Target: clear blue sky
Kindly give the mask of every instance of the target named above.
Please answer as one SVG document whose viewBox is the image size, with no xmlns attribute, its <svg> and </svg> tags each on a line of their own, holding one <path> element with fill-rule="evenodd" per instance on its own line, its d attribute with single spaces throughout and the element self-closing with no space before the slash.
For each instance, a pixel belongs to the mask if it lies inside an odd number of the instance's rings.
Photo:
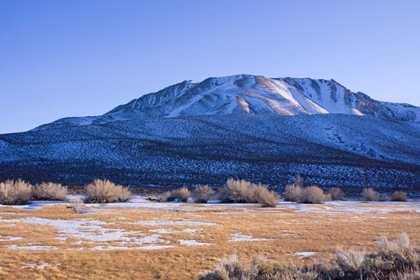
<svg viewBox="0 0 420 280">
<path fill-rule="evenodd" d="M 216 77 L 243 73 L 277 77 L 304 77 L 334 79 L 353 91 L 361 91 L 378 100 L 409 103 L 420 106 L 420 73 L 420 1 L 374 0 L 299 0 L 295 1 L 243 0 L 152 0 L 148 1 L 106 0 L 0 0 L 0 133 L 24 131 L 63 117 L 74 116 L 99 115 L 144 94 L 157 91 L 169 85 L 190 79 L 199 81 L 211 76 Z"/>
</svg>

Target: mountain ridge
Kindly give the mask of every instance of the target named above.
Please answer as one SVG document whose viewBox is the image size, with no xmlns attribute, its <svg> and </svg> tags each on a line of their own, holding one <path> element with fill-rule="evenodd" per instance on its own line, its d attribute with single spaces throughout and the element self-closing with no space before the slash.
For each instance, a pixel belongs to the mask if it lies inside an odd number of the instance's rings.
<svg viewBox="0 0 420 280">
<path fill-rule="evenodd" d="M 369 115 L 390 120 L 420 122 L 420 108 L 409 104 L 378 101 L 361 92 L 353 92 L 334 80 L 302 78 L 268 78 L 260 76 L 241 74 L 232 76 L 220 77 L 211 77 L 199 82 L 188 80 L 167 87 L 157 92 L 146 94 L 125 104 L 120 105 L 100 116 L 64 118 L 56 121 L 51 124 L 71 124 L 75 125 L 100 124 L 115 121 L 145 118 L 164 118 L 188 116 L 246 113 L 257 114 L 271 113 L 289 116 L 305 114 L 336 114 Z"/>
<path fill-rule="evenodd" d="M 288 78 L 269 79 L 261 76 L 238 75 L 219 78 L 209 78 L 201 82 L 184 81 L 118 106 L 101 116 L 66 118 L 39 127 L 24 133 L 0 134 L 0 180 L 21 178 L 35 183 L 50 181 L 73 185 L 86 184 L 96 178 L 107 178 L 124 185 L 165 187 L 194 186 L 201 183 L 219 187 L 229 178 L 244 179 L 265 184 L 281 190 L 290 179 L 297 174 L 301 174 L 308 184 L 316 184 L 324 187 L 337 186 L 360 193 L 360 188 L 368 186 L 389 190 L 395 188 L 418 192 L 420 185 L 420 137 L 419 108 L 411 105 L 377 101 L 360 92 L 354 93 L 333 80 L 320 80 Z"/>
</svg>

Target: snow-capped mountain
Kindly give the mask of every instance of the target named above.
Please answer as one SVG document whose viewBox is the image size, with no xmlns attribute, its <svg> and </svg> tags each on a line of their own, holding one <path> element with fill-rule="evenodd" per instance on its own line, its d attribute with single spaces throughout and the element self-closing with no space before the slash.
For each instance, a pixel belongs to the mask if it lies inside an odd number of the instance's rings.
<svg viewBox="0 0 420 280">
<path fill-rule="evenodd" d="M 363 93 L 354 93 L 334 81 L 284 78 L 270 79 L 259 76 L 240 75 L 222 78 L 210 78 L 198 83 L 187 81 L 141 97 L 118 107 L 101 116 L 62 119 L 27 132 L 0 135 L 0 181 L 12 178 L 22 178 L 33 182 L 56 181 L 67 184 L 84 184 L 98 177 L 110 179 L 118 183 L 140 186 L 150 185 L 163 186 L 174 186 L 204 184 L 222 185 L 229 177 L 241 178 L 281 188 L 295 175 L 299 173 L 305 178 L 307 183 L 357 189 L 365 186 L 380 187 L 384 189 L 401 188 L 416 190 L 420 185 L 420 109 L 411 105 L 381 102 L 373 100 Z"/>
<path fill-rule="evenodd" d="M 128 103 L 117 107 L 102 116 L 78 118 L 67 118 L 59 120 L 56 124 L 62 124 L 67 123 L 84 125 L 91 124 L 101 124 L 114 121 L 149 118 L 164 118 L 187 117 L 205 115 L 236 114 L 269 114 L 273 113 L 286 116 L 293 116 L 305 114 L 335 114 L 368 115 L 391 120 L 420 122 L 420 108 L 407 104 L 401 104 L 375 101 L 365 94 L 360 92 L 352 92 L 334 80 L 317 80 L 306 78 L 267 78 L 262 76 L 244 75 L 231 76 L 216 78 L 209 78 L 201 82 L 186 81 L 166 88 L 158 92 L 145 95 Z"/>
</svg>

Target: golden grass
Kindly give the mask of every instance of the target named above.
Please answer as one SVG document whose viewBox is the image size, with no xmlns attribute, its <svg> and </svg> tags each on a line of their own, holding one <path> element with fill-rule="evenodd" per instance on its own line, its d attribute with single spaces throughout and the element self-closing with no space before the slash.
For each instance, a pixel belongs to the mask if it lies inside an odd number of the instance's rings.
<svg viewBox="0 0 420 280">
<path fill-rule="evenodd" d="M 360 213 L 354 213 L 336 210 L 325 211 L 325 205 L 308 205 L 312 212 L 298 212 L 294 209 L 285 207 L 265 208 L 252 204 L 238 207 L 227 205 L 204 206 L 197 204 L 187 204 L 179 206 L 175 210 L 151 209 L 126 209 L 93 207 L 95 212 L 83 214 L 74 213 L 64 205 L 49 206 L 33 210 L 24 210 L 11 207 L 0 207 L 0 216 L 0 279 L 196 279 L 202 271 L 213 268 L 223 256 L 236 252 L 241 259 L 248 263 L 254 256 L 261 254 L 268 258 L 298 264 L 311 263 L 318 260 L 330 258 L 339 246 L 344 249 L 352 248 L 373 251 L 377 248 L 375 242 L 382 234 L 394 240 L 402 231 L 406 231 L 413 243 L 420 241 L 420 214 L 409 210 L 402 211 L 391 204 L 382 204 L 358 203 L 356 207 L 360 210 L 377 207 L 379 211 Z M 48 219 L 61 219 L 65 220 L 90 219 L 106 222 L 105 228 L 114 229 L 123 229 L 138 237 L 156 234 L 174 248 L 155 250 L 127 250 L 93 251 L 88 249 L 97 246 L 116 246 L 118 242 L 87 242 L 82 240 L 82 245 L 73 244 L 80 239 L 74 238 L 64 241 L 54 239 L 61 233 L 55 227 L 30 224 L 19 221 L 8 221 L 26 217 L 38 217 Z M 60 250 L 39 251 L 7 249 L 12 244 L 25 246 L 29 244 L 43 246 L 56 246 Z M 250 242 L 230 242 L 231 235 L 236 233 L 269 240 Z M 181 239 L 213 244 L 209 246 L 180 246 Z M 144 225 L 137 221 L 155 221 L 179 222 L 165 225 Z M 295 252 L 310 252 L 320 252 L 308 258 L 300 259 Z M 195 221 L 213 223 L 217 225 L 185 225 L 184 221 Z M 29 264 L 49 264 L 44 268 L 21 268 Z M 20 240 L 3 241 L 4 237 L 24 237 Z M 379 212 L 388 206 L 392 211 L 388 213 Z M 75 250 L 81 245 L 87 250 L 79 251 Z M 164 228 L 166 233 L 155 233 Z"/>
</svg>

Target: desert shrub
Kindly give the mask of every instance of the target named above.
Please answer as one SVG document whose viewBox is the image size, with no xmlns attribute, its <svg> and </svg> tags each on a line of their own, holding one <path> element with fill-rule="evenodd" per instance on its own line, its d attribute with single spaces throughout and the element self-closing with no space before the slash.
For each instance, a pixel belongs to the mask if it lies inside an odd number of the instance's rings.
<svg viewBox="0 0 420 280">
<path fill-rule="evenodd" d="M 352 249 L 350 249 L 346 251 L 340 249 L 336 253 L 336 261 L 339 266 L 343 269 L 343 271 L 349 272 L 353 274 L 358 274 L 363 275 L 363 268 L 366 258 L 366 253 L 363 251 L 359 251 Z"/>
<path fill-rule="evenodd" d="M 406 270 L 396 272 L 391 274 L 389 279 L 392 280 L 420 280 L 420 268 L 416 268 L 418 269 L 404 269 Z"/>
<path fill-rule="evenodd" d="M 301 197 L 300 202 L 306 203 L 319 204 L 324 203 L 327 199 L 327 197 L 322 189 L 317 186 L 310 186 L 303 189 Z"/>
<path fill-rule="evenodd" d="M 412 246 L 406 234 L 401 234 L 398 238 L 393 241 L 388 241 L 387 237 L 382 237 L 378 242 L 378 252 L 368 254 L 363 251 L 359 251 L 354 249 L 344 250 L 337 250 L 335 257 L 327 261 L 323 261 L 309 265 L 301 266 L 285 265 L 276 261 L 266 259 L 262 257 L 254 257 L 250 266 L 243 265 L 238 259 L 236 255 L 223 259 L 221 263 L 216 266 L 214 270 L 205 272 L 200 279 L 208 280 L 213 279 L 274 280 L 320 279 L 322 280 L 369 279 L 415 280 L 419 280 L 420 272 L 420 260 L 419 249 Z"/>
<path fill-rule="evenodd" d="M 251 186 L 253 190 L 252 196 L 252 200 L 256 201 L 264 207 L 276 207 L 277 204 L 280 198 L 280 195 L 275 192 L 276 191 L 270 190 L 265 186 L 260 184 L 257 185 Z"/>
<path fill-rule="evenodd" d="M 406 202 L 408 199 L 407 193 L 402 191 L 395 191 L 392 196 L 392 201 L 397 201 Z"/>
<path fill-rule="evenodd" d="M 250 270 L 251 278 L 264 278 L 268 279 L 275 276 L 284 271 L 288 269 L 280 263 L 276 261 L 270 260 L 262 256 L 257 256 L 252 259 L 251 264 Z"/>
<path fill-rule="evenodd" d="M 179 200 L 186 203 L 191 196 L 191 194 L 187 187 L 183 187 L 181 188 L 180 188 L 170 191 L 169 195 L 166 200 L 168 201 L 172 201 Z"/>
<path fill-rule="evenodd" d="M 66 207 L 74 212 L 79 214 L 83 213 L 83 204 L 84 206 L 82 199 L 78 198 L 72 198 L 67 201 L 72 205 Z"/>
<path fill-rule="evenodd" d="M 378 193 L 372 188 L 364 188 L 363 192 L 362 193 L 362 200 L 367 201 L 373 201 L 378 199 Z"/>
<path fill-rule="evenodd" d="M 332 201 L 333 200 L 344 200 L 345 198 L 344 192 L 339 188 L 337 187 L 333 187 L 329 189 L 328 193 L 330 196 Z"/>
<path fill-rule="evenodd" d="M 304 268 L 302 269 L 298 267 L 284 265 L 277 261 L 264 258 L 264 257 L 259 256 L 252 259 L 250 269 L 244 274 L 249 276 L 245 279 L 282 279 L 286 280 L 299 279 L 312 280 L 318 279 L 318 272 L 312 269 Z"/>
<path fill-rule="evenodd" d="M 25 204 L 29 202 L 31 195 L 31 185 L 24 181 L 19 179 L 18 181 L 9 180 L 0 183 L 0 204 L 11 205 L 16 205 Z"/>
<path fill-rule="evenodd" d="M 381 201 L 390 201 L 392 198 L 390 196 L 382 194 L 379 194 L 378 196 L 378 200 Z"/>
<path fill-rule="evenodd" d="M 164 202 L 168 201 L 169 196 L 170 198 L 171 193 L 170 191 L 166 191 L 162 193 L 160 193 L 158 194 L 156 200 L 160 202 Z"/>
<path fill-rule="evenodd" d="M 65 200 L 67 195 L 67 188 L 61 185 L 62 184 L 57 184 L 49 182 L 50 183 L 46 183 L 42 183 L 37 185 L 33 187 L 32 192 L 32 196 L 34 199 L 41 200 Z"/>
<path fill-rule="evenodd" d="M 219 189 L 217 193 L 217 197 L 223 202 L 228 203 L 247 203 L 258 202 L 252 199 L 252 194 L 253 192 L 251 188 L 252 183 L 245 180 L 240 180 L 228 179 L 225 186 Z"/>
<path fill-rule="evenodd" d="M 342 279 L 345 273 L 341 267 L 337 263 L 336 259 L 329 259 L 331 260 L 324 261 L 324 260 L 314 264 L 312 267 L 312 270 L 317 272 L 318 276 L 318 279 Z"/>
<path fill-rule="evenodd" d="M 388 255 L 393 253 L 400 252 L 404 252 L 413 249 L 413 247 L 411 247 L 409 238 L 407 234 L 403 233 L 393 241 L 389 241 L 387 237 L 383 235 L 382 235 L 376 243 L 379 251 L 379 254 L 386 259 Z"/>
<path fill-rule="evenodd" d="M 104 203 L 123 202 L 127 201 L 131 197 L 131 193 L 129 189 L 119 185 L 117 185 L 110 181 L 105 179 L 106 180 L 95 179 L 91 184 L 87 185 L 85 189 L 87 197 L 86 196 L 85 202 L 92 203 Z"/>
<path fill-rule="evenodd" d="M 215 193 L 215 192 L 212 188 L 207 185 L 200 185 L 202 186 L 198 186 L 193 190 L 192 195 L 196 202 L 201 203 L 207 203 L 208 200 L 212 198 Z"/>
<path fill-rule="evenodd" d="M 284 196 L 284 200 L 286 201 L 297 202 L 301 200 L 302 194 L 302 187 L 298 185 L 294 184 L 288 184 L 285 189 Z"/>
<path fill-rule="evenodd" d="M 236 254 L 226 257 L 221 260 L 220 264 L 217 265 L 213 271 L 205 271 L 199 279 L 202 280 L 235 280 L 250 279 L 247 277 L 247 273 L 245 266 L 241 263 Z"/>
<path fill-rule="evenodd" d="M 217 197 L 223 202 L 228 203 L 260 203 L 264 207 L 275 207 L 277 204 L 280 197 L 276 192 L 268 189 L 267 186 L 261 184 L 257 184 L 244 180 L 240 180 L 228 179 L 225 186 L 219 189 L 217 193 Z"/>
<path fill-rule="evenodd" d="M 378 255 L 381 261 L 377 266 L 376 270 L 380 271 L 384 271 L 390 274 L 395 274 L 404 272 L 408 269 L 409 270 L 420 270 L 420 259 L 419 250 L 413 246 L 410 242 L 408 235 L 405 233 L 403 233 L 393 241 L 389 241 L 386 236 L 381 236 L 377 242 L 378 250 Z"/>
</svg>

